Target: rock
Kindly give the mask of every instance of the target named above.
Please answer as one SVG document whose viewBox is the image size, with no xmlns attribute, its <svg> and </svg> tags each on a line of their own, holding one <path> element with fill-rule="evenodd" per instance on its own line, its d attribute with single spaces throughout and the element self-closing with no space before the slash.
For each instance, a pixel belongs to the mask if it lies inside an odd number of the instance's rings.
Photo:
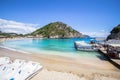
<svg viewBox="0 0 120 80">
<path fill-rule="evenodd" d="M 120 23 L 118 26 L 114 27 L 110 33 L 110 34 L 107 38 L 107 40 L 111 39 L 115 39 L 120 40 Z"/>
</svg>

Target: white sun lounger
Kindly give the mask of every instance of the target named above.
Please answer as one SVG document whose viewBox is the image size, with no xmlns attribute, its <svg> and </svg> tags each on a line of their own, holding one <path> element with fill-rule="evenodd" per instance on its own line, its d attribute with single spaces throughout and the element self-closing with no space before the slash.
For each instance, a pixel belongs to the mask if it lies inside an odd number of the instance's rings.
<svg viewBox="0 0 120 80">
<path fill-rule="evenodd" d="M 9 69 L 11 62 L 10 58 L 8 57 L 0 57 L 0 80 L 5 80 L 1 78 L 4 77 L 4 76 Z"/>
<path fill-rule="evenodd" d="M 10 58 L 8 57 L 0 57 L 0 66 L 4 64 L 6 64 L 10 62 Z"/>
<path fill-rule="evenodd" d="M 18 80 L 25 80 L 29 78 L 39 70 L 43 68 L 42 67 L 39 63 L 31 61 L 27 62 L 27 64 L 24 60 L 20 60 L 18 59 L 14 61 L 15 62 L 10 65 L 11 67 L 8 66 L 7 68 L 9 68 L 5 70 L 8 70 L 4 73 L 7 75 L 2 76 L 0 79 L 1 80 L 1 79 L 4 80 L 11 80 L 9 79 L 13 80 L 11 79 Z M 14 68 L 14 70 L 10 69 L 13 68 Z"/>
<path fill-rule="evenodd" d="M 3 75 L 5 71 L 6 72 L 7 66 L 10 64 L 11 61 L 10 61 L 10 58 L 9 57 L 0 57 L 0 75 Z M 0 77 L 1 77 L 1 76 Z"/>
<path fill-rule="evenodd" d="M 41 64 L 36 62 L 30 61 L 26 63 L 25 60 L 16 59 L 14 62 L 11 61 L 9 57 L 1 57 L 0 60 L 0 80 L 27 80 L 25 79 L 31 78 L 31 76 L 35 75 L 35 73 L 41 69 L 42 69 L 42 66 L 40 65 Z"/>
<path fill-rule="evenodd" d="M 16 59 L 14 62 L 7 66 L 5 67 L 7 68 L 3 73 L 8 75 L 6 75 L 1 76 L 5 78 L 13 76 L 18 72 L 20 67 L 25 63 L 25 60 Z"/>
<path fill-rule="evenodd" d="M 34 73 L 42 68 L 42 66 L 38 63 L 31 61 L 30 61 L 25 65 L 24 65 L 22 69 L 21 70 L 20 76 L 21 75 L 22 76 L 22 80 L 24 80 L 30 76 L 30 75 L 34 74 Z"/>
</svg>

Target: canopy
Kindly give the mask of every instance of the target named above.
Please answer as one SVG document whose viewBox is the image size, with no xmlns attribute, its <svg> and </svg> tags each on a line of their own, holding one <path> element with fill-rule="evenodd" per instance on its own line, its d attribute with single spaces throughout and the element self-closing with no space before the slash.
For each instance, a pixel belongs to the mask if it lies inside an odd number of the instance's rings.
<svg viewBox="0 0 120 80">
<path fill-rule="evenodd" d="M 75 43 L 80 46 L 93 46 L 89 44 L 84 41 L 76 41 Z"/>
</svg>

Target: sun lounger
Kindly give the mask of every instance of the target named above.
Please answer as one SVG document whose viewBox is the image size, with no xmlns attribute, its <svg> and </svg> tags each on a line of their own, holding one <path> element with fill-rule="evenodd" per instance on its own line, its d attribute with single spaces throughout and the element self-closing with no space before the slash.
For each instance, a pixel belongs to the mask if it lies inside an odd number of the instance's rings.
<svg viewBox="0 0 120 80">
<path fill-rule="evenodd" d="M 5 70 L 9 69 L 7 68 L 11 62 L 9 57 L 0 57 L 0 75 L 1 75 L 5 74 L 3 73 L 7 71 Z M 2 76 L 0 76 L 0 77 L 1 77 Z"/>
<path fill-rule="evenodd" d="M 14 76 L 15 79 L 18 80 L 25 80 L 34 74 L 34 73 L 42 68 L 42 66 L 39 66 L 41 65 L 34 63 L 33 65 L 33 61 L 31 64 L 31 62 L 27 62 L 29 63 L 24 64 L 16 73 Z M 13 78 L 12 76 L 11 78 Z"/>
<path fill-rule="evenodd" d="M 10 62 L 10 58 L 8 57 L 0 57 L 0 66 L 4 64 L 8 64 Z"/>
<path fill-rule="evenodd" d="M 1 68 L 0 75 L 3 75 L 1 76 L 0 76 L 0 80 L 25 80 L 29 78 L 35 74 L 35 73 L 41 69 L 42 69 L 42 65 L 41 67 L 40 63 L 34 62 L 33 61 L 25 62 L 25 60 L 16 59 L 16 60 L 9 64 L 2 65 Z M 3 62 L 1 58 L 1 60 L 3 63 L 4 59 L 3 58 Z M 8 60 L 10 61 L 9 58 Z"/>
<path fill-rule="evenodd" d="M 35 73 L 37 71 L 43 67 L 39 65 L 41 64 L 31 61 L 28 62 L 28 63 L 23 66 L 23 68 L 21 68 L 21 70 L 20 75 L 21 75 L 23 80 L 27 78 L 31 75 Z"/>
<path fill-rule="evenodd" d="M 25 62 L 25 60 L 16 59 L 15 61 L 8 66 L 6 66 L 7 68 L 8 69 L 4 72 L 2 73 L 6 74 L 8 74 L 3 76 L 4 77 L 8 77 L 13 76 L 18 72 L 20 68 Z"/>
</svg>

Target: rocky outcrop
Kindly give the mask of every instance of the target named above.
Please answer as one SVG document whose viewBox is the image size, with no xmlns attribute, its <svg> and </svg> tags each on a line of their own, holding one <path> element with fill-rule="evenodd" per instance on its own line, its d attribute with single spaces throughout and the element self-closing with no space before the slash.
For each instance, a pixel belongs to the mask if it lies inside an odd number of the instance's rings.
<svg viewBox="0 0 120 80">
<path fill-rule="evenodd" d="M 112 29 L 112 32 L 111 30 L 109 37 L 108 35 L 107 40 L 112 39 L 119 39 L 120 41 L 120 23 L 119 25 Z"/>
<path fill-rule="evenodd" d="M 75 30 L 71 28 L 71 27 L 64 23 L 60 22 L 54 22 L 52 23 L 51 23 L 39 29 L 38 29 L 32 33 L 33 36 L 47 38 L 71 38 L 84 37 L 82 34 Z"/>
</svg>

